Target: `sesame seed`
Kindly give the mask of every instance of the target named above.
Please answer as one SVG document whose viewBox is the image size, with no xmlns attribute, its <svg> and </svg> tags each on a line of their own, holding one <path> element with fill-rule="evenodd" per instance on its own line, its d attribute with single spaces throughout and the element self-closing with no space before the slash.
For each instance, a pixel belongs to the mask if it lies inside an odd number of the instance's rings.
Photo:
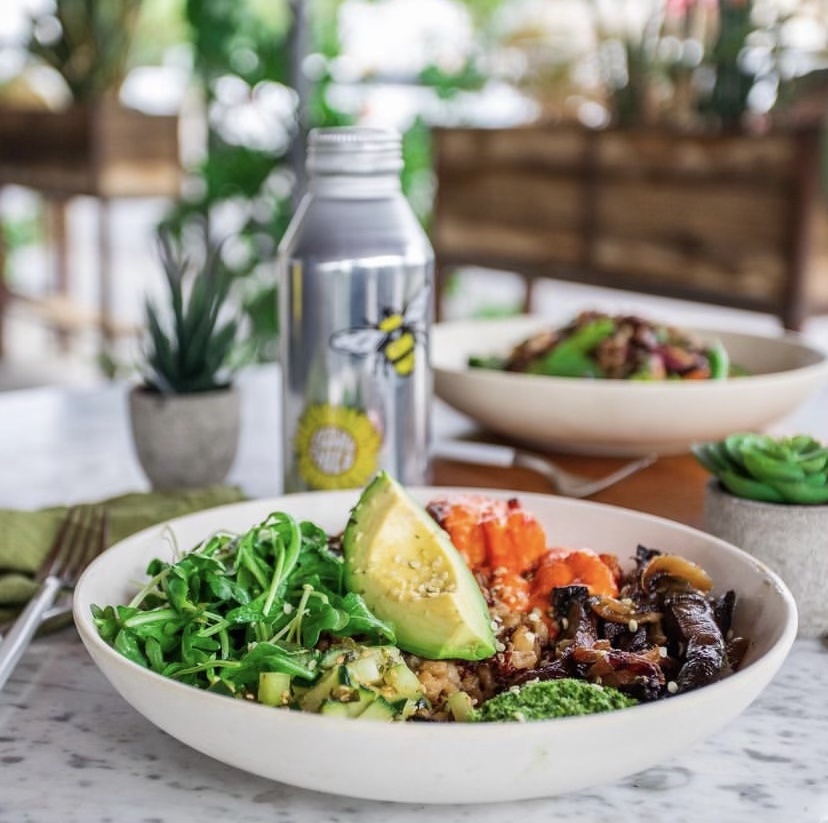
<svg viewBox="0 0 828 823">
<path fill-rule="evenodd" d="M 506 647 L 502 642 L 498 641 L 496 641 L 495 645 L 496 651 L 501 652 L 505 651 Z"/>
<path fill-rule="evenodd" d="M 678 691 L 678 684 L 674 681 L 669 681 L 666 686 L 667 690 L 670 694 L 676 694 Z"/>
<path fill-rule="evenodd" d="M 568 619 L 565 617 L 560 619 L 562 620 L 560 621 L 562 629 L 566 630 L 568 627 L 569 623 Z"/>
<path fill-rule="evenodd" d="M 664 646 L 659 646 L 659 657 L 663 659 L 664 658 L 666 658 L 668 654 L 668 649 Z"/>
<path fill-rule="evenodd" d="M 631 619 L 628 623 L 628 629 L 631 633 L 635 633 L 638 629 L 638 623 L 636 619 Z"/>
</svg>

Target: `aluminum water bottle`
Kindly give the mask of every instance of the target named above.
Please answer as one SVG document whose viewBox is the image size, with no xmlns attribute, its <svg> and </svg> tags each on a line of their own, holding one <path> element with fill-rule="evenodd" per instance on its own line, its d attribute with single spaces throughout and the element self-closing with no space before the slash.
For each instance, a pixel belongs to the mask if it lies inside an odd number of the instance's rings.
<svg viewBox="0 0 828 823">
<path fill-rule="evenodd" d="M 429 358 L 429 334 L 432 316 L 433 249 L 400 189 L 401 139 L 396 132 L 366 128 L 329 128 L 310 131 L 307 154 L 308 188 L 279 247 L 279 287 L 284 485 L 285 492 L 362 487 L 382 468 L 404 484 L 417 485 L 427 480 L 432 382 Z"/>
</svg>

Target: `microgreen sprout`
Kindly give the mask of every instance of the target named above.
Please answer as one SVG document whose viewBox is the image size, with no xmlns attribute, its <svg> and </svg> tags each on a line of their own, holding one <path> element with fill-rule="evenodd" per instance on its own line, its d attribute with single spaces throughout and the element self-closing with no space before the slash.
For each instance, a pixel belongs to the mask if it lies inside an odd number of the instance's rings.
<svg viewBox="0 0 828 823">
<path fill-rule="evenodd" d="M 147 567 L 148 578 L 126 606 L 92 606 L 94 620 L 103 639 L 136 663 L 188 684 L 236 696 L 252 696 L 261 672 L 281 671 L 309 682 L 318 676 L 318 641 L 324 633 L 376 643 L 395 642 L 392 629 L 370 612 L 360 596 L 345 589 L 342 557 L 329 548 L 327 535 L 313 523 L 298 522 L 286 513 L 277 512 L 241 535 L 219 531 L 187 552 L 180 552 L 173 532 L 164 535 L 172 548 L 173 562 L 154 558 Z"/>
</svg>

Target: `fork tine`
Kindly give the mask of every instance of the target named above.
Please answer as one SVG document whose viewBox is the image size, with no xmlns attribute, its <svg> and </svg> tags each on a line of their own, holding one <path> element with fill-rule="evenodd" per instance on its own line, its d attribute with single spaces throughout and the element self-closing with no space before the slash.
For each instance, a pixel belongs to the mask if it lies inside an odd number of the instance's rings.
<svg viewBox="0 0 828 823">
<path fill-rule="evenodd" d="M 107 519 L 105 509 L 98 507 L 85 507 L 78 517 L 72 546 L 64 568 L 60 575 L 65 586 L 72 586 L 86 567 L 106 546 Z"/>
<path fill-rule="evenodd" d="M 76 580 L 89 564 L 94 559 L 106 549 L 108 545 L 108 515 L 105 508 L 98 507 L 94 509 L 91 515 L 92 522 L 90 527 L 91 537 L 87 540 L 86 549 L 81 558 L 81 566 L 75 580 Z"/>
<path fill-rule="evenodd" d="M 655 455 L 648 455 L 628 463 L 607 475 L 599 478 L 587 478 L 565 470 L 547 458 L 530 452 L 518 451 L 515 457 L 514 465 L 535 471 L 548 479 L 561 495 L 576 498 L 588 497 L 614 484 L 651 464 L 657 459 Z"/>
<path fill-rule="evenodd" d="M 36 577 L 39 584 L 38 590 L 23 610 L 0 646 L 0 688 L 1 690 L 41 622 L 42 615 L 51 607 L 63 588 L 73 586 L 77 578 L 91 560 L 106 547 L 106 512 L 100 507 L 74 507 L 69 510 Z"/>
<path fill-rule="evenodd" d="M 628 463 L 607 475 L 602 477 L 572 485 L 568 491 L 569 496 L 576 497 L 588 497 L 617 483 L 638 471 L 649 466 L 657 459 L 655 455 L 647 455 Z"/>
<path fill-rule="evenodd" d="M 74 541 L 74 536 L 77 529 L 76 522 L 78 514 L 78 507 L 72 507 L 65 513 L 48 553 L 35 576 L 36 581 L 42 581 L 46 577 L 56 573 L 65 562 L 65 558 Z"/>
</svg>

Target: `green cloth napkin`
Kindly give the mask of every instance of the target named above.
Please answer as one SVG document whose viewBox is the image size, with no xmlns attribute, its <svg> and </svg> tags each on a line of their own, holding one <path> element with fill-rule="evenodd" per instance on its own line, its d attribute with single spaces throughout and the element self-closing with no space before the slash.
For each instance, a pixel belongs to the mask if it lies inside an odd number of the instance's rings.
<svg viewBox="0 0 828 823">
<path fill-rule="evenodd" d="M 17 612 L 37 589 L 33 577 L 48 552 L 60 524 L 67 511 L 67 507 L 54 507 L 35 511 L 0 509 L 0 620 L 5 619 Z M 239 488 L 224 486 L 214 486 L 203 488 L 128 494 L 104 501 L 108 514 L 108 543 L 111 545 L 142 529 L 192 512 L 246 499 Z"/>
</svg>

